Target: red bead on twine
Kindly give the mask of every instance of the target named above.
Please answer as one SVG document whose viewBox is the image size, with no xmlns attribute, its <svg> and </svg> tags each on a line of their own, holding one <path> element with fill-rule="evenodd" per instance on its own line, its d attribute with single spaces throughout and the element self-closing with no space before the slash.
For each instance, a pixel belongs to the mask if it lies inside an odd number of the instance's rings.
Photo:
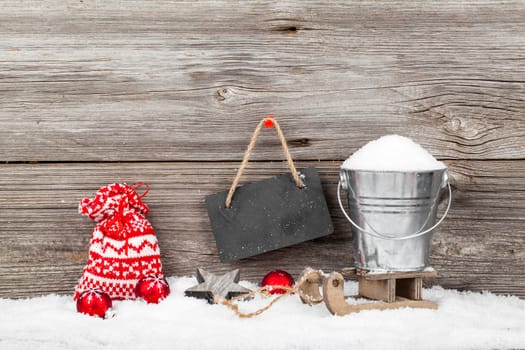
<svg viewBox="0 0 525 350">
<path fill-rule="evenodd" d="M 264 124 L 265 128 L 270 128 L 274 127 L 274 117 L 270 115 L 270 116 L 265 117 Z"/>
<path fill-rule="evenodd" d="M 274 270 L 265 275 L 261 282 L 261 287 L 268 287 L 267 292 L 270 294 L 285 294 L 288 290 L 281 288 L 277 287 L 283 287 L 292 288 L 295 282 L 292 276 L 287 272 L 283 270 Z"/>
</svg>

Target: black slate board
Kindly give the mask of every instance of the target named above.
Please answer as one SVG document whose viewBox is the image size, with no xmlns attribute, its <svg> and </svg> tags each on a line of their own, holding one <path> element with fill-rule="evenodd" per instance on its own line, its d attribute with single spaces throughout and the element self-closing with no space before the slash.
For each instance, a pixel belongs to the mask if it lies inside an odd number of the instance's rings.
<svg viewBox="0 0 525 350">
<path fill-rule="evenodd" d="M 312 167 L 299 170 L 305 188 L 299 188 L 289 173 L 239 187 L 235 191 L 230 208 L 225 208 L 225 202 L 227 195 L 227 191 L 210 195 L 206 197 L 208 213 L 217 245 L 220 258 L 223 263 L 244 258 L 328 235 L 333 232 L 333 227 L 317 170 Z"/>
</svg>

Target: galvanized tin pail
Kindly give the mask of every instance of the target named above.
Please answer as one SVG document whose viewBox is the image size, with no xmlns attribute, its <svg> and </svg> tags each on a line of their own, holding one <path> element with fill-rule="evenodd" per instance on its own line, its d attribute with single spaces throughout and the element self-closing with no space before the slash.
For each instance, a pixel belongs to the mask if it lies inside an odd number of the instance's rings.
<svg viewBox="0 0 525 350">
<path fill-rule="evenodd" d="M 372 271 L 418 271 L 427 267 L 432 230 L 440 224 L 447 215 L 451 202 L 451 191 L 446 168 L 432 171 L 414 172 L 386 171 L 370 171 L 341 169 L 337 192 L 339 204 L 346 217 L 352 225 L 355 264 L 357 268 Z M 448 185 L 448 204 L 442 217 L 436 223 L 436 215 L 441 192 Z M 345 210 L 341 200 L 341 188 L 347 191 L 349 215 Z"/>
</svg>

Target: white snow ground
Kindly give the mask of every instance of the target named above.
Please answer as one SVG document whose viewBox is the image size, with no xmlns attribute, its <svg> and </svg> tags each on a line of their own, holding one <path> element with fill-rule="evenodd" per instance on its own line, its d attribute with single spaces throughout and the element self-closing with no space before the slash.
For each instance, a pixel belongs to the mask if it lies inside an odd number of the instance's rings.
<svg viewBox="0 0 525 350">
<path fill-rule="evenodd" d="M 193 277 L 173 278 L 168 278 L 172 291 L 171 295 L 159 304 L 147 304 L 141 301 L 114 302 L 114 317 L 106 320 L 77 313 L 72 297 L 52 295 L 20 300 L 0 299 L 0 349 L 48 349 L 52 350 L 69 349 L 83 350 L 104 349 L 145 349 L 149 350 L 166 349 L 262 349 L 269 350 L 288 349 L 356 349 L 508 349 L 525 348 L 525 301 L 513 296 L 499 296 L 489 293 L 460 292 L 436 287 L 424 290 L 424 297 L 439 303 L 439 310 L 407 309 L 379 311 L 366 311 L 341 317 L 330 315 L 323 303 L 312 307 L 302 304 L 296 295 L 288 296 L 277 302 L 270 310 L 253 319 L 239 319 L 232 311 L 221 305 L 209 305 L 203 300 L 184 297 L 184 290 L 197 282 Z M 267 303 L 268 299 L 259 297 L 242 304 L 241 311 L 252 311 Z M 346 281 L 347 294 L 354 294 L 357 287 L 355 282 Z M 253 284 L 242 282 L 248 288 L 257 288 Z"/>
</svg>

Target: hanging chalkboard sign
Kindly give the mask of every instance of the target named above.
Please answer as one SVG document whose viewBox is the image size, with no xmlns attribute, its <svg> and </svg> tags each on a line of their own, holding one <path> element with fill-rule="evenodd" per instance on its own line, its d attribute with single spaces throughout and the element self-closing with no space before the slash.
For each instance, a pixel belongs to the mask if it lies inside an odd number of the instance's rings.
<svg viewBox="0 0 525 350">
<path fill-rule="evenodd" d="M 226 262 L 241 259 L 331 234 L 333 227 L 318 173 L 315 168 L 310 167 L 297 171 L 290 156 L 283 134 L 276 120 L 265 117 L 257 126 L 236 177 L 229 191 L 213 194 L 206 197 L 208 212 L 221 261 Z M 291 172 L 239 187 L 238 182 L 247 163 L 257 137 L 263 125 L 275 126 L 281 141 Z"/>
</svg>

